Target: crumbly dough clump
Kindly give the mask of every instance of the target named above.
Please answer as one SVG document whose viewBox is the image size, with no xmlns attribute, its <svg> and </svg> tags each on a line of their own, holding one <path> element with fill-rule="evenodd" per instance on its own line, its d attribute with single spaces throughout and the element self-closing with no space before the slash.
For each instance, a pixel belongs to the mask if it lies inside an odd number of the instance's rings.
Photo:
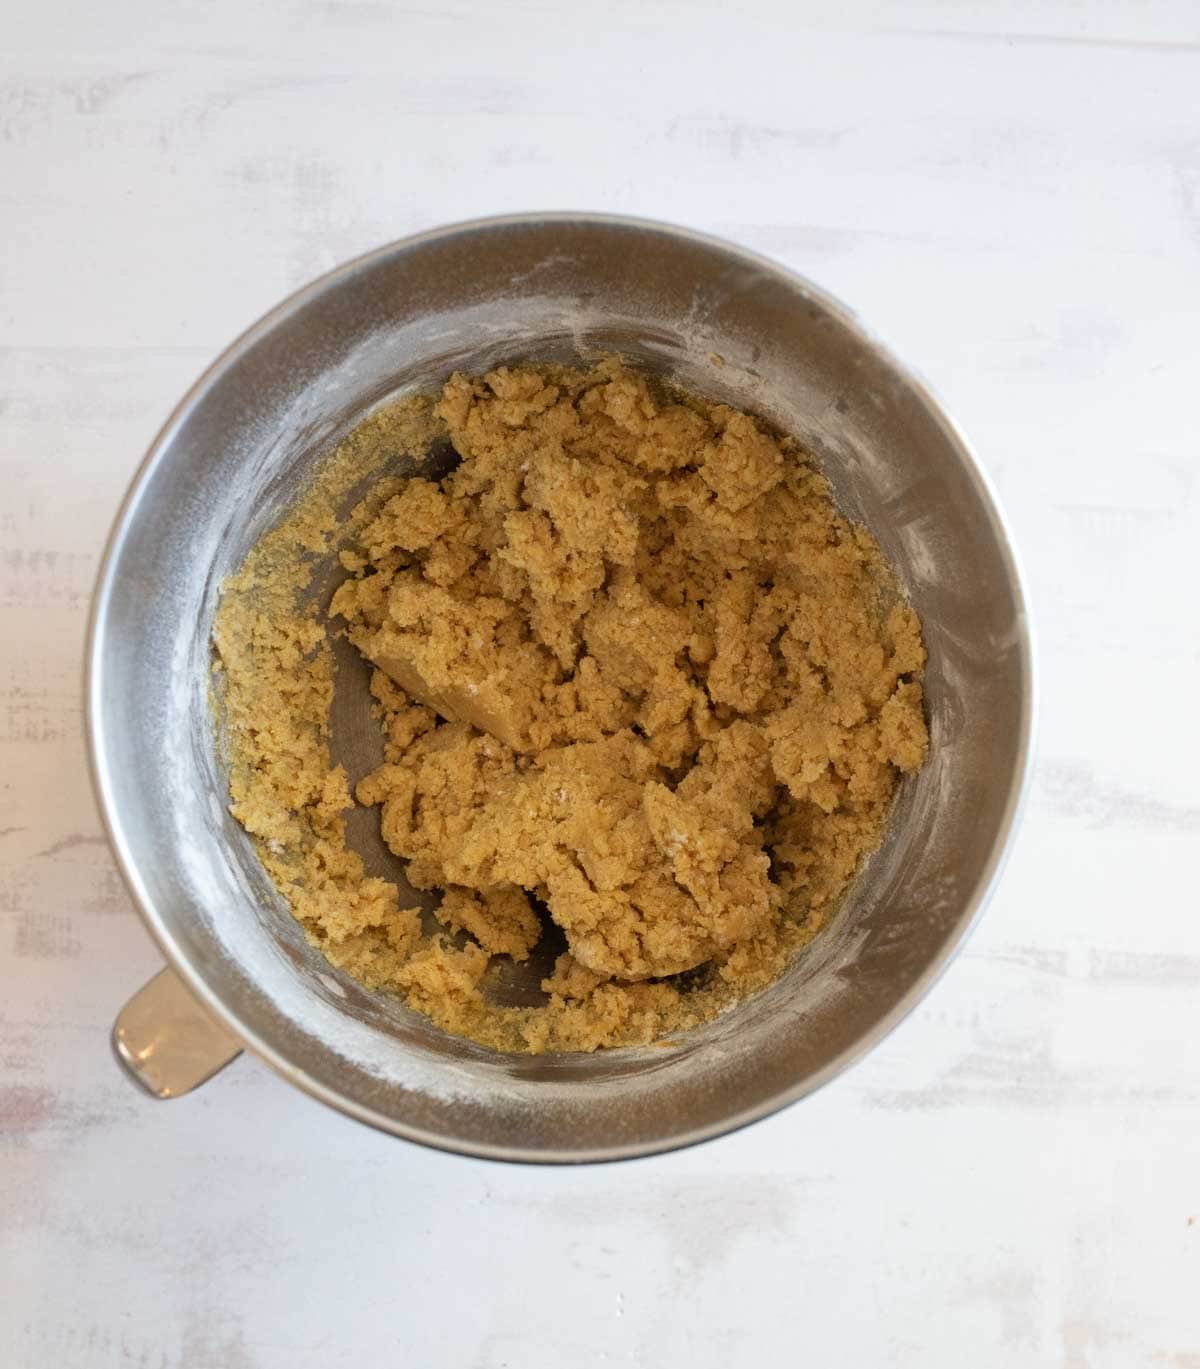
<svg viewBox="0 0 1200 1369">
<path fill-rule="evenodd" d="M 443 891 L 437 917 L 447 932 L 422 936 L 418 909 L 402 908 L 393 883 L 367 878 L 344 840 L 349 781 L 329 760 L 326 721 L 334 676 L 323 623 L 294 606 L 299 573 L 285 554 L 305 520 L 335 534 L 312 510 L 272 533 L 228 588 L 215 633 L 225 672 L 233 806 L 310 936 L 330 960 L 373 987 L 395 989 L 442 1027 L 504 1050 L 584 1049 L 648 1041 L 705 1020 L 774 977 L 823 924 L 866 855 L 878 844 L 897 777 L 922 765 L 928 745 L 920 680 L 925 654 L 919 626 L 870 535 L 835 512 L 827 484 L 797 443 L 733 408 L 679 394 L 609 358 L 587 370 L 539 365 L 450 378 L 437 401 L 408 401 L 367 421 L 349 445 L 361 460 L 375 431 L 414 448 L 443 434 L 462 460 L 448 477 L 381 484 L 340 529 L 345 578 L 328 613 L 376 668 L 371 684 L 385 731 L 385 764 L 356 785 L 357 803 L 379 806 L 383 836 L 415 888 Z M 487 977 L 495 956 L 526 960 L 542 936 L 543 914 L 562 927 L 568 943 L 537 1007 L 500 1007 L 489 999 Z"/>
</svg>

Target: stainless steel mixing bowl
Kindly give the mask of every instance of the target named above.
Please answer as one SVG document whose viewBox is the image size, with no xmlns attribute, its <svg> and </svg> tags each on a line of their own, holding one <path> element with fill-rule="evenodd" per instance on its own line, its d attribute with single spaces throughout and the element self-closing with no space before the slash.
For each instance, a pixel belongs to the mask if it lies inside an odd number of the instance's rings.
<svg viewBox="0 0 1200 1369">
<path fill-rule="evenodd" d="M 1020 579 L 995 501 L 963 438 L 930 395 L 846 310 L 797 275 L 726 243 L 662 224 L 603 216 L 537 215 L 465 223 L 407 239 L 345 265 L 287 300 L 232 345 L 186 396 L 151 448 L 117 519 L 96 589 L 88 657 L 87 711 L 96 790 L 116 855 L 133 896 L 171 966 L 125 1008 L 114 1032 L 119 1055 L 161 1097 L 186 1090 L 245 1046 L 315 1097 L 393 1134 L 472 1155 L 530 1161 L 582 1161 L 648 1154 L 712 1137 L 770 1113 L 825 1083 L 881 1039 L 923 995 L 962 942 L 997 877 L 1020 804 L 1029 760 L 1033 706 L 1031 646 Z M 926 684 L 933 747 L 926 767 L 902 785 L 886 840 L 853 887 L 836 920 L 769 990 L 670 1045 L 591 1054 L 503 1057 L 441 1033 L 394 998 L 367 992 L 311 949 L 232 818 L 209 713 L 210 630 L 219 586 L 333 441 L 380 398 L 516 359 L 583 357 L 614 350 L 699 392 L 753 409 L 817 452 L 844 512 L 868 526 L 898 570 L 923 621 L 930 656 Z M 360 774 L 373 738 L 358 661 L 343 655 L 333 722 L 335 751 Z M 352 828 L 370 862 L 386 862 L 370 812 Z M 317 587 L 328 589 L 332 566 L 318 566 Z"/>
</svg>

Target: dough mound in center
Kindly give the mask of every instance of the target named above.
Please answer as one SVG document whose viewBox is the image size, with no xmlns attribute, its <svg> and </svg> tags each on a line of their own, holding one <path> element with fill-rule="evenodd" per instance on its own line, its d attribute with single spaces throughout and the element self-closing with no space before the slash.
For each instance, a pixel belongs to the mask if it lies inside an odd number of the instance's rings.
<svg viewBox="0 0 1200 1369">
<path fill-rule="evenodd" d="M 323 624 L 286 594 L 262 594 L 280 574 L 282 528 L 226 589 L 215 636 L 225 670 L 233 807 L 306 930 L 328 959 L 372 987 L 397 990 L 442 1028 L 506 1050 L 586 1049 L 652 1040 L 705 1020 L 772 979 L 826 920 L 866 855 L 879 843 L 898 775 L 920 767 L 928 748 L 920 679 L 925 656 L 919 624 L 871 536 L 836 513 L 827 483 L 799 445 L 738 410 L 672 390 L 609 358 L 587 370 L 535 365 L 449 379 L 436 401 L 406 401 L 360 426 L 348 444 L 360 466 L 375 436 L 416 424 L 422 442 L 447 438 L 461 460 L 443 480 L 412 477 L 364 502 L 343 529 L 321 522 L 320 539 L 341 535 L 342 582 L 327 617 L 375 667 L 371 685 L 385 734 L 385 764 L 357 782 L 354 801 L 379 807 L 382 835 L 414 888 L 443 891 L 432 936 L 387 879 L 368 879 L 344 840 L 349 781 L 327 754 L 332 668 Z M 550 917 L 568 941 L 537 1007 L 498 1007 L 487 991 L 497 957 L 527 960 Z"/>
</svg>

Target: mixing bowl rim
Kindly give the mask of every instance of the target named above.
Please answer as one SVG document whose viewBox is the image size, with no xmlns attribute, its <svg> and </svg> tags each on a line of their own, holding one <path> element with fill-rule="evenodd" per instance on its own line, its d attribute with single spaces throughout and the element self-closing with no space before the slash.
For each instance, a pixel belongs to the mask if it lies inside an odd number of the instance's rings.
<svg viewBox="0 0 1200 1369">
<path fill-rule="evenodd" d="M 102 821 L 122 878 L 143 921 L 168 962 L 206 1011 L 276 1073 L 323 1103 L 373 1128 L 441 1151 L 486 1159 L 528 1163 L 582 1163 L 631 1159 L 677 1150 L 725 1135 L 775 1113 L 809 1095 L 862 1059 L 903 1021 L 936 983 L 978 922 L 1003 872 L 1029 791 L 1036 726 L 1035 647 L 1025 580 L 1007 522 L 991 482 L 963 433 L 928 384 L 846 306 L 799 273 L 771 259 L 719 237 L 660 220 L 590 212 L 556 211 L 489 216 L 453 223 L 401 238 L 344 262 L 288 296 L 234 339 L 191 385 L 153 439 L 122 500 L 103 550 L 91 603 L 84 660 L 85 721 L 89 767 Z M 146 489 L 178 433 L 204 398 L 256 343 L 305 306 L 384 260 L 463 235 L 550 224 L 607 227 L 653 233 L 708 248 L 782 281 L 832 315 L 906 384 L 923 402 L 958 455 L 996 535 L 1012 594 L 1021 666 L 1021 730 L 1017 760 L 985 867 L 948 939 L 894 1005 L 862 1035 L 815 1072 L 754 1105 L 707 1124 L 638 1142 L 548 1151 L 464 1140 L 392 1118 L 321 1083 L 278 1047 L 247 1026 L 184 953 L 164 922 L 141 876 L 114 797 L 102 711 L 105 636 L 118 559 Z"/>
</svg>

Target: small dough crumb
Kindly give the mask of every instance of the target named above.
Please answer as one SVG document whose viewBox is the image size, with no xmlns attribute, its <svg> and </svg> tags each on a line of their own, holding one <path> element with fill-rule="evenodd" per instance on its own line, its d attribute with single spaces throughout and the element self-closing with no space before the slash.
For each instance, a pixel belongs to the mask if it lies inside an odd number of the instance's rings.
<svg viewBox="0 0 1200 1369">
<path fill-rule="evenodd" d="M 526 961 L 543 934 L 541 923 L 524 890 L 512 884 L 492 887 L 477 895 L 469 890 L 454 888 L 446 890 L 437 911 L 437 918 L 446 926 L 469 933 L 490 954 L 506 955 L 517 961 Z"/>
<path fill-rule="evenodd" d="M 879 843 L 899 775 L 919 769 L 929 749 L 920 677 L 926 657 L 919 622 L 870 535 L 837 514 L 825 480 L 799 445 L 745 413 L 672 390 L 610 357 L 585 370 L 547 364 L 452 376 L 438 397 L 408 399 L 372 415 L 334 453 L 317 484 L 226 585 L 213 637 L 223 671 L 221 703 L 230 756 L 231 807 L 309 936 L 330 961 L 374 988 L 394 989 L 442 1028 L 504 1051 L 584 1050 L 651 1041 L 702 1022 L 771 981 L 829 918 L 864 859 Z M 344 574 L 326 618 L 376 667 L 370 684 L 384 731 L 384 764 L 351 787 L 329 752 L 328 715 L 335 680 L 325 621 L 296 605 L 307 574 L 300 553 L 329 551 L 335 545 Z M 382 836 L 416 889 L 443 891 L 432 935 L 387 879 L 369 878 L 346 840 L 344 812 L 355 803 L 379 808 Z M 499 1006 L 488 994 L 492 958 L 528 961 L 548 917 L 567 937 L 538 1007 Z M 447 477 L 381 481 L 342 524 L 332 515 L 333 497 L 398 451 L 414 456 L 447 439 L 462 460 Z"/>
</svg>

